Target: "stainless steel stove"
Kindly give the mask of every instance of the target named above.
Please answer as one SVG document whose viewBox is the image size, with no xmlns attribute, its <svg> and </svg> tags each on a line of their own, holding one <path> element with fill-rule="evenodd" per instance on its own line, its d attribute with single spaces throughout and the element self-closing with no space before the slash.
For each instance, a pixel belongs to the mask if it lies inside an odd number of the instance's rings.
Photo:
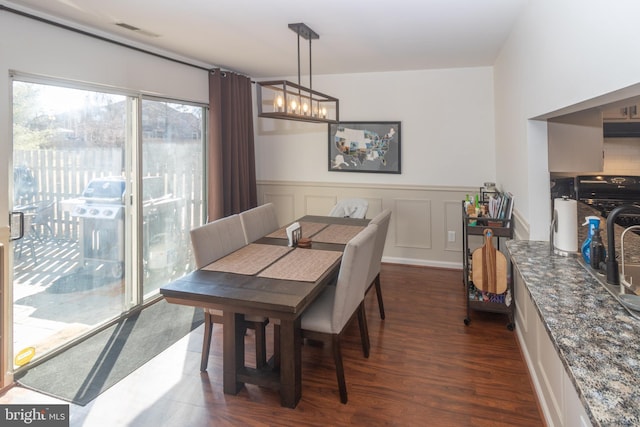
<svg viewBox="0 0 640 427">
<path fill-rule="evenodd" d="M 577 200 L 598 210 L 605 219 L 614 207 L 626 204 L 640 204 L 640 176 L 616 175 L 580 175 L 573 178 L 557 178 L 552 181 L 552 198 L 566 196 Z M 623 214 L 617 218 L 616 223 L 624 227 L 635 225 L 640 225 L 640 216 L 633 214 Z"/>
</svg>

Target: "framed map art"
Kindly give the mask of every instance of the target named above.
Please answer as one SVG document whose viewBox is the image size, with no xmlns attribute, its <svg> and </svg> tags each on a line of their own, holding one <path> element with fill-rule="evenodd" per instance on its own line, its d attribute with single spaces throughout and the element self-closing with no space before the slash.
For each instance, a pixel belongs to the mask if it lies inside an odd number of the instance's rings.
<svg viewBox="0 0 640 427">
<path fill-rule="evenodd" d="M 401 122 L 384 122 L 342 122 L 329 125 L 328 146 L 328 171 L 351 172 L 388 173 L 401 174 Z"/>
</svg>

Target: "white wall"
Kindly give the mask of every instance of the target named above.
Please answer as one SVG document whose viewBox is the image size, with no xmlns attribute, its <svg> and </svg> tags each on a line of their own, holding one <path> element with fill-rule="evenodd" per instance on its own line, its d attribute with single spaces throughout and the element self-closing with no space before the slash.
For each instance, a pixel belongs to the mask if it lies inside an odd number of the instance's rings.
<svg viewBox="0 0 640 427">
<path fill-rule="evenodd" d="M 265 180 L 431 185 L 480 187 L 485 182 L 495 180 L 493 81 L 492 67 L 436 70 L 313 76 L 313 89 L 340 98 L 340 121 L 401 121 L 402 155 L 402 174 L 350 173 L 328 171 L 328 130 L 326 125 L 257 118 L 256 127 L 257 179 Z"/>
<path fill-rule="evenodd" d="M 545 123 L 527 120 L 577 105 L 636 84 L 640 81 L 640 57 L 633 52 L 637 52 L 638 18 L 640 14 L 640 3 L 633 0 L 619 0 L 611 3 L 598 0 L 536 0 L 530 2 L 503 49 L 494 67 L 496 110 L 496 171 L 498 183 L 516 195 L 516 208 L 530 225 L 530 239 L 547 240 L 550 217 L 549 179 L 546 150 L 546 128 Z M 622 90 L 615 95 L 619 99 L 635 95 Z"/>
<path fill-rule="evenodd" d="M 106 86 L 188 101 L 208 103 L 208 72 L 180 64 L 75 33 L 0 10 L 0 175 L 3 183 L 9 182 L 11 150 L 10 146 L 12 126 L 10 112 L 10 71 L 57 78 Z M 8 186 L 3 184 L 0 188 L 0 213 L 5 213 L 0 216 L 0 242 L 6 243 L 8 220 Z"/>
</svg>

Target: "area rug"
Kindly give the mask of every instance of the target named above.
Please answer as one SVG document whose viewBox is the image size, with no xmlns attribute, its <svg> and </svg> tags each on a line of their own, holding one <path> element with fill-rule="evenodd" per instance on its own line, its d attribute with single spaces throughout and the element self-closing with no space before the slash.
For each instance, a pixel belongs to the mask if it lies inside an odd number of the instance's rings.
<svg viewBox="0 0 640 427">
<path fill-rule="evenodd" d="M 83 406 L 193 330 L 204 321 L 203 309 L 169 304 L 163 299 L 124 319 L 50 359 L 16 376 L 17 382 L 25 387 Z"/>
</svg>

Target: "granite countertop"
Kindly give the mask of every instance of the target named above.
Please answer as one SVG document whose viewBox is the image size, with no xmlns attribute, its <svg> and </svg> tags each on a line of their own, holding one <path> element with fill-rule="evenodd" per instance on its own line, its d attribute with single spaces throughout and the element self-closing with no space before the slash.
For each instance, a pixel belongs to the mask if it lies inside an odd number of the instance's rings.
<svg viewBox="0 0 640 427">
<path fill-rule="evenodd" d="M 552 342 L 594 425 L 611 426 L 639 426 L 640 421 L 640 320 L 633 318 L 603 286 L 578 261 L 578 255 L 561 256 L 550 253 L 548 242 L 509 240 L 506 245 L 514 266 L 521 275 Z M 625 252 L 628 247 L 634 247 L 636 254 L 640 246 L 640 235 L 625 236 Z"/>
</svg>

